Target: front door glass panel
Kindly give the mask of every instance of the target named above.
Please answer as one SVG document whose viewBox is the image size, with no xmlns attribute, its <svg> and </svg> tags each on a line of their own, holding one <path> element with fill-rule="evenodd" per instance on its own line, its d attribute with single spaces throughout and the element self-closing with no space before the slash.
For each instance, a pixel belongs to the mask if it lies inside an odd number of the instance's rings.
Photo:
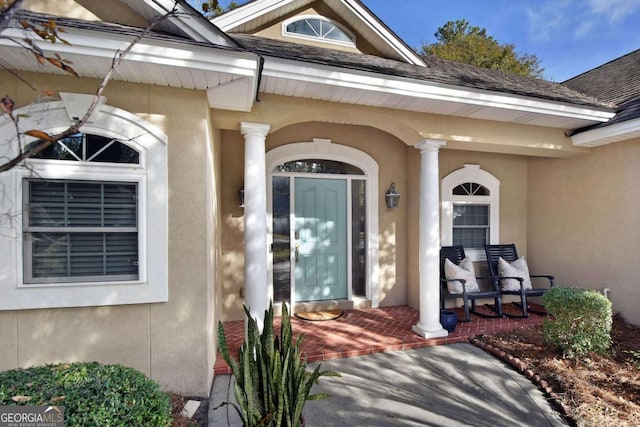
<svg viewBox="0 0 640 427">
<path fill-rule="evenodd" d="M 273 244 L 272 248 L 273 260 L 273 297 L 275 301 L 290 301 L 291 289 L 291 265 L 290 261 L 291 255 L 290 224 L 290 178 L 282 176 L 274 176 L 272 181 L 273 197 Z"/>
<path fill-rule="evenodd" d="M 352 182 L 352 191 L 351 195 L 352 201 L 352 215 L 351 219 L 352 229 L 351 233 L 352 245 L 352 291 L 354 296 L 362 297 L 366 297 L 366 275 L 367 259 L 366 230 L 367 222 L 366 213 L 366 182 L 363 180 L 354 180 Z"/>
</svg>

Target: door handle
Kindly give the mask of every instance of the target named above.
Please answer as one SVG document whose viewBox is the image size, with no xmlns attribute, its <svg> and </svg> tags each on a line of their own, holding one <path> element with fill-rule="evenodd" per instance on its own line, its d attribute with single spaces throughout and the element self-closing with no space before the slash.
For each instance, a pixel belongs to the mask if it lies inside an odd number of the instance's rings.
<svg viewBox="0 0 640 427">
<path fill-rule="evenodd" d="M 295 247 L 294 253 L 295 255 L 295 263 L 298 263 L 299 259 L 299 243 L 296 242 Z"/>
</svg>

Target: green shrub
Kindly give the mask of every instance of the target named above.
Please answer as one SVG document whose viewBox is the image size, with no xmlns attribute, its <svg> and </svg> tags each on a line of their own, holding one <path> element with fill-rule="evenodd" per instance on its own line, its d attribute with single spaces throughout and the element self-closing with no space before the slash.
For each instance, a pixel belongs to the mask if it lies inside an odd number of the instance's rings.
<svg viewBox="0 0 640 427">
<path fill-rule="evenodd" d="M 544 335 L 546 340 L 555 344 L 562 350 L 565 357 L 578 358 L 586 355 L 590 352 L 605 353 L 611 344 L 612 310 L 610 301 L 601 294 L 595 291 L 570 287 L 553 287 L 542 297 L 546 308 L 551 317 L 543 321 Z"/>
<path fill-rule="evenodd" d="M 168 426 L 172 423 L 170 397 L 159 389 L 158 385 L 137 370 L 118 365 L 103 365 L 96 362 L 38 366 L 26 369 L 17 369 L 0 372 L 0 405 L 59 405 L 65 407 L 65 426 Z M 22 399 L 12 399 L 17 396 L 26 396 Z"/>
<path fill-rule="evenodd" d="M 329 397 L 325 394 L 310 394 L 312 386 L 318 383 L 320 376 L 340 376 L 333 371 L 320 371 L 320 365 L 312 372 L 306 371 L 307 361 L 300 351 L 300 347 L 303 337 L 299 336 L 294 343 L 290 318 L 286 304 L 283 304 L 283 311 L 281 321 L 280 335 L 275 335 L 273 322 L 274 316 L 272 304 L 265 312 L 264 326 L 261 334 L 256 321 L 245 307 L 245 312 L 248 324 L 247 337 L 240 348 L 238 361 L 231 358 L 222 323 L 218 325 L 218 338 L 221 355 L 231 368 L 235 382 L 234 393 L 237 402 L 233 405 L 241 417 L 244 426 L 288 426 L 297 427 L 301 425 L 303 409 L 307 400 L 316 400 Z"/>
</svg>

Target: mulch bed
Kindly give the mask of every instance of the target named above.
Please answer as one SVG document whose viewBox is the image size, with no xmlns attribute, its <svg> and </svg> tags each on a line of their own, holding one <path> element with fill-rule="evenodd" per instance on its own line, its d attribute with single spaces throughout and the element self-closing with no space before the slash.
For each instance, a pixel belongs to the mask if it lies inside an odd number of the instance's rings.
<svg viewBox="0 0 640 427">
<path fill-rule="evenodd" d="M 610 353 L 604 356 L 594 354 L 579 360 L 565 359 L 558 348 L 545 342 L 542 326 L 476 337 L 473 342 L 507 362 L 539 385 L 572 425 L 593 427 L 614 426 L 640 426 L 640 328 L 627 323 L 619 316 L 615 316 L 611 335 L 613 343 Z"/>
</svg>

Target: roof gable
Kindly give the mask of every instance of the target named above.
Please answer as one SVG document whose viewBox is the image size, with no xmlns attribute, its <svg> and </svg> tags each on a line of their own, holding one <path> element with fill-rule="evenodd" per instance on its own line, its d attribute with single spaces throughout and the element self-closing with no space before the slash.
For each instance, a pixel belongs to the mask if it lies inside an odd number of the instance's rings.
<svg viewBox="0 0 640 427">
<path fill-rule="evenodd" d="M 261 29 L 281 22 L 293 15 L 310 7 L 328 10 L 344 24 L 348 26 L 381 56 L 387 58 L 416 65 L 425 66 L 422 58 L 408 46 L 390 29 L 379 19 L 359 0 L 258 0 L 248 3 L 217 17 L 211 21 L 224 32 L 253 34 Z"/>
</svg>

